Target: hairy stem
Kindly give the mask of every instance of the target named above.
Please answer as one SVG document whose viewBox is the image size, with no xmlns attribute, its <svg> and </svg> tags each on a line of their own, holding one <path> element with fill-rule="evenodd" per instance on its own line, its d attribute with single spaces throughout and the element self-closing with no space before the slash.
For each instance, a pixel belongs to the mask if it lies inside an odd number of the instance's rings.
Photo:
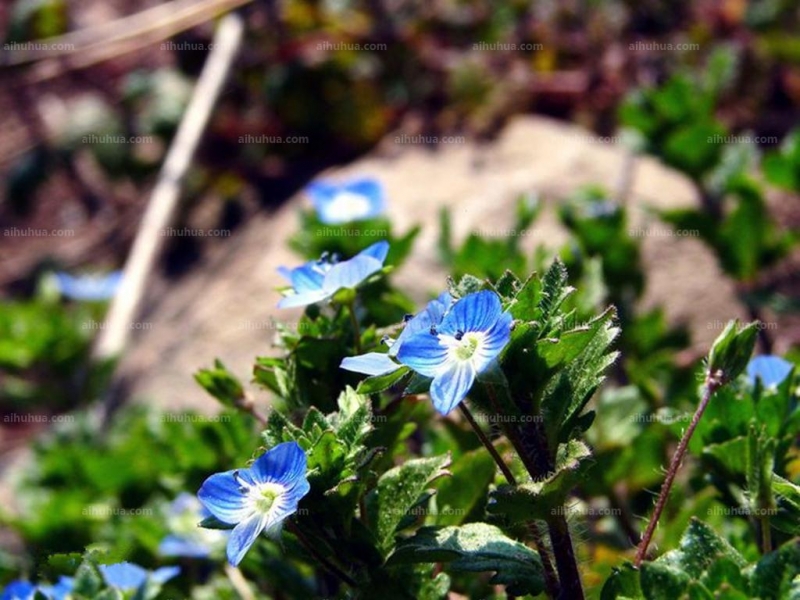
<svg viewBox="0 0 800 600">
<path fill-rule="evenodd" d="M 638 547 L 635 559 L 635 566 L 639 567 L 645 556 L 659 519 L 666 505 L 671 488 L 684 457 L 693 434 L 699 422 L 713 395 L 722 385 L 721 381 L 715 377 L 707 376 L 702 398 L 693 416 L 692 421 L 682 437 L 671 462 L 654 511 L 647 528 Z"/>
<path fill-rule="evenodd" d="M 765 514 L 759 518 L 760 530 L 761 528 L 762 555 L 766 555 L 772 551 L 771 529 L 769 517 Z"/>
<path fill-rule="evenodd" d="M 516 479 L 492 443 L 480 427 L 463 400 L 458 406 L 461 412 L 491 456 L 510 485 L 514 486 L 518 485 Z"/>
<path fill-rule="evenodd" d="M 298 540 L 308 553 L 326 569 L 343 582 L 354 589 L 357 588 L 356 582 L 347 574 L 321 554 L 318 551 L 314 546 L 304 535 L 296 525 L 290 521 L 287 521 L 287 529 L 296 536 Z"/>
<path fill-rule="evenodd" d="M 361 342 L 360 329 L 357 318 L 356 314 L 355 305 L 355 301 L 353 300 L 348 303 L 348 310 L 353 331 L 355 349 L 357 354 L 361 354 L 362 351 L 361 346 Z"/>
<path fill-rule="evenodd" d="M 541 558 L 547 592 L 553 599 L 559 595 L 559 583 L 548 552 L 543 540 L 543 536 L 536 522 L 532 521 L 526 525 L 535 547 Z M 491 456 L 510 485 L 517 486 L 517 480 L 492 443 L 480 427 L 467 407 L 463 400 L 459 405 L 461 412 Z"/>
<path fill-rule="evenodd" d="M 563 600 L 583 600 L 584 596 L 578 568 L 565 516 L 561 514 L 550 514 L 546 520 L 560 585 L 552 590 L 553 597 Z M 551 472 L 553 468 L 543 433 L 533 423 L 535 431 L 528 437 L 527 444 L 514 423 L 503 423 L 504 431 L 531 478 L 537 480 Z M 494 410 L 500 415 L 501 411 L 492 384 L 487 384 L 486 388 Z"/>
</svg>

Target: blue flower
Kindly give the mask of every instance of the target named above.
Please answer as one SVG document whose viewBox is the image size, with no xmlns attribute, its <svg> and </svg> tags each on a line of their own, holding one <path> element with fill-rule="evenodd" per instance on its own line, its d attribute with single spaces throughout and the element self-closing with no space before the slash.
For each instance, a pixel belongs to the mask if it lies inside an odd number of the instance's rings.
<svg viewBox="0 0 800 600">
<path fill-rule="evenodd" d="M 73 276 L 64 272 L 55 272 L 55 280 L 60 293 L 69 299 L 83 301 L 103 301 L 112 298 L 115 294 L 122 280 L 122 271 L 116 271 L 106 275 L 89 275 Z"/>
<path fill-rule="evenodd" d="M 23 580 L 17 580 L 12 582 L 5 588 L 0 596 L 0 600 L 33 600 L 37 592 L 50 600 L 66 600 L 72 591 L 73 583 L 73 578 L 61 576 L 57 584 L 51 585 L 42 584 L 38 586 Z"/>
<path fill-rule="evenodd" d="M 29 600 L 33 599 L 36 590 L 36 586 L 29 582 L 22 580 L 15 580 L 8 584 L 3 590 L 0 600 Z"/>
<path fill-rule="evenodd" d="M 430 394 L 435 408 L 442 414 L 448 414 L 468 393 L 478 375 L 487 369 L 498 356 L 510 339 L 512 316 L 503 312 L 499 297 L 493 291 L 481 291 L 466 296 L 453 304 L 438 326 L 410 335 L 402 344 L 397 353 L 397 359 L 421 375 L 433 378 L 430 389 Z"/>
<path fill-rule="evenodd" d="M 311 489 L 306 477 L 307 458 L 301 447 L 295 441 L 277 445 L 257 459 L 250 468 L 235 470 L 214 474 L 205 481 L 198 493 L 198 497 L 212 515 L 224 523 L 235 524 L 227 544 L 227 557 L 232 566 L 238 565 L 248 550 L 263 530 L 271 537 L 279 535 L 284 520 L 296 511 L 300 500 Z"/>
<path fill-rule="evenodd" d="M 42 593 L 50 600 L 66 600 L 71 593 L 74 585 L 74 578 L 61 576 L 55 585 L 40 585 L 37 590 Z"/>
<path fill-rule="evenodd" d="M 100 565 L 99 568 L 106 584 L 123 592 L 140 589 L 146 584 L 148 580 L 158 584 L 162 584 L 180 574 L 180 567 L 163 567 L 151 572 L 135 564 L 128 562 L 123 562 L 110 565 Z"/>
<path fill-rule="evenodd" d="M 374 218 L 380 216 L 385 210 L 384 192 L 379 182 L 373 179 L 356 179 L 340 184 L 334 182 L 324 181 L 313 182 L 306 188 L 306 192 L 310 197 L 320 220 L 324 223 L 332 225 Z"/>
<path fill-rule="evenodd" d="M 163 556 L 177 556 L 191 558 L 204 558 L 210 555 L 214 547 L 225 539 L 226 533 L 220 530 L 204 529 L 197 527 L 198 522 L 212 515 L 199 501 L 196 496 L 183 492 L 170 505 L 167 523 L 172 533 L 164 537 L 158 548 L 158 553 Z"/>
<path fill-rule="evenodd" d="M 310 305 L 333 297 L 340 289 L 357 287 L 373 274 L 381 270 L 389 249 L 388 241 L 380 241 L 370 246 L 351 259 L 339 263 L 325 256 L 316 261 L 311 261 L 294 269 L 279 268 L 279 272 L 291 283 L 294 293 L 283 298 L 278 304 L 278 308 L 284 308 Z"/>
<path fill-rule="evenodd" d="M 793 369 L 793 364 L 780 357 L 771 355 L 753 357 L 748 364 L 746 369 L 748 381 L 754 386 L 757 379 L 761 379 L 763 385 L 768 388 L 772 387 L 776 387 L 783 382 Z"/>
<path fill-rule="evenodd" d="M 388 374 L 402 367 L 396 360 L 396 356 L 403 344 L 411 335 L 421 332 L 429 332 L 431 328 L 439 325 L 452 304 L 454 299 L 445 291 L 437 298 L 428 303 L 425 309 L 406 322 L 402 331 L 396 340 L 384 339 L 390 345 L 388 353 L 373 352 L 353 357 L 346 357 L 339 366 L 346 370 L 366 374 L 372 376 Z"/>
</svg>

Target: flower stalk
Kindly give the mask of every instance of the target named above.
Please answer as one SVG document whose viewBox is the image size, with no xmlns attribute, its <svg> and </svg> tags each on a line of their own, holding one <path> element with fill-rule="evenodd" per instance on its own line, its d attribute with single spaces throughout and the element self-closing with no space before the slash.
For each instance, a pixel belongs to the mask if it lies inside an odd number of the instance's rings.
<svg viewBox="0 0 800 600">
<path fill-rule="evenodd" d="M 722 378 L 716 375 L 709 374 L 706 379 L 701 400 L 687 429 L 681 439 L 672 459 L 663 485 L 659 494 L 655 509 L 637 549 L 634 563 L 637 568 L 641 565 L 653 536 L 660 517 L 666 505 L 675 478 L 686 453 L 690 441 L 695 430 L 713 395 L 723 384 Z"/>
</svg>

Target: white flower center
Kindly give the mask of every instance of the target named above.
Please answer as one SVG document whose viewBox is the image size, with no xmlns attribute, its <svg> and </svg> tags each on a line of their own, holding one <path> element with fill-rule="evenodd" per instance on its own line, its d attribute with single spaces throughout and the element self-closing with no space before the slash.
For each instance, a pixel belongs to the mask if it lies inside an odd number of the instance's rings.
<svg viewBox="0 0 800 600">
<path fill-rule="evenodd" d="M 329 212 L 337 218 L 343 221 L 349 221 L 358 219 L 369 213 L 370 205 L 369 201 L 365 196 L 346 191 L 342 191 L 336 195 L 329 206 Z"/>
<path fill-rule="evenodd" d="M 459 332 L 454 336 L 446 336 L 440 335 L 439 338 L 444 345 L 448 347 L 448 357 L 459 362 L 471 361 L 476 352 L 480 349 L 484 338 L 484 334 L 480 332 L 469 332 L 465 333 Z"/>
<path fill-rule="evenodd" d="M 275 483 L 269 482 L 253 486 L 250 493 L 255 509 L 259 512 L 266 514 L 270 512 L 276 502 L 280 500 L 281 496 L 286 492 L 282 485 Z"/>
</svg>

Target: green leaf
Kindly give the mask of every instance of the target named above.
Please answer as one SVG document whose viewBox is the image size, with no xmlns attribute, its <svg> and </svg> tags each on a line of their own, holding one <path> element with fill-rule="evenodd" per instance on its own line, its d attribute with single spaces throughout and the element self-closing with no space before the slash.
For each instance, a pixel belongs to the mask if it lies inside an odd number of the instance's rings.
<svg viewBox="0 0 800 600">
<path fill-rule="evenodd" d="M 772 473 L 771 478 L 771 485 L 773 493 L 777 502 L 778 509 L 778 514 L 771 518 L 771 524 L 776 528 L 792 535 L 800 535 L 800 487 L 792 482 Z"/>
<path fill-rule="evenodd" d="M 101 576 L 96 567 L 89 561 L 85 561 L 80 566 L 74 576 L 73 593 L 85 596 L 92 597 L 100 590 L 103 585 L 103 581 Z"/>
<path fill-rule="evenodd" d="M 460 527 L 422 528 L 412 538 L 402 541 L 389 559 L 390 564 L 441 562 L 449 563 L 449 568 L 454 571 L 481 572 L 493 571 L 492 584 L 506 585 L 508 593 L 513 595 L 540 594 L 544 588 L 542 565 L 538 554 L 524 545 L 506 536 L 499 528 L 483 523 L 471 523 Z"/>
<path fill-rule="evenodd" d="M 690 575 L 674 565 L 656 561 L 642 564 L 640 577 L 642 590 L 647 600 L 674 600 L 682 598 L 691 580 Z"/>
<path fill-rule="evenodd" d="M 229 530 L 234 528 L 236 526 L 233 524 L 226 523 L 211 515 L 201 520 L 197 527 L 208 529 L 221 530 Z"/>
<path fill-rule="evenodd" d="M 309 479 L 313 486 L 315 485 L 324 490 L 333 489 L 341 479 L 341 475 L 347 464 L 347 449 L 344 443 L 338 439 L 335 431 L 329 430 L 323 433 L 313 444 L 310 448 L 306 450 L 308 459 Z"/>
<path fill-rule="evenodd" d="M 348 387 L 338 398 L 339 410 L 338 414 L 332 415 L 331 420 L 335 422 L 338 438 L 343 441 L 351 448 L 355 448 L 372 430 L 372 412 L 370 402 L 368 398 L 355 392 L 352 388 Z"/>
<path fill-rule="evenodd" d="M 266 447 L 273 447 L 283 442 L 294 441 L 298 441 L 304 434 L 303 430 L 297 427 L 293 424 L 281 413 L 275 410 L 269 414 L 267 425 L 262 434 Z"/>
<path fill-rule="evenodd" d="M 611 575 L 604 585 L 601 593 L 600 600 L 618 600 L 639 599 L 643 598 L 643 594 L 640 584 L 640 572 L 630 563 L 626 563 L 618 568 L 614 568 Z"/>
<path fill-rule="evenodd" d="M 243 401 L 245 396 L 242 385 L 238 379 L 230 373 L 222 362 L 217 359 L 212 369 L 202 369 L 195 374 L 194 378 L 205 390 L 224 405 L 230 407 L 236 407 Z"/>
<path fill-rule="evenodd" d="M 545 323 L 549 322 L 552 317 L 567 298 L 574 292 L 574 288 L 568 286 L 568 276 L 566 268 L 561 259 L 556 259 L 546 273 L 542 279 L 541 286 L 541 297 L 538 303 L 536 312 L 531 316 L 519 317 L 528 320 L 533 320 Z"/>
<path fill-rule="evenodd" d="M 498 294 L 503 298 L 513 298 L 522 287 L 522 281 L 513 273 L 509 270 L 506 270 L 493 286 Z"/>
<path fill-rule="evenodd" d="M 107 588 L 94 596 L 92 600 L 123 600 L 124 597 L 122 592 L 115 588 Z M 134 596 L 134 600 L 135 600 L 136 596 Z"/>
<path fill-rule="evenodd" d="M 708 525 L 693 517 L 681 540 L 679 549 L 668 552 L 652 564 L 666 565 L 678 572 L 684 572 L 691 578 L 698 579 L 719 557 L 726 557 L 742 568 L 747 564 L 745 560 L 726 540 L 721 537 Z M 644 589 L 645 586 L 643 576 L 642 583 Z"/>
<path fill-rule="evenodd" d="M 515 486 L 502 486 L 490 494 L 490 502 L 486 510 L 491 514 L 505 517 L 513 523 L 528 522 L 533 519 L 550 519 L 557 511 L 562 510 L 566 499 L 582 475 L 581 467 L 586 459 L 591 456 L 591 451 L 583 442 L 572 440 L 566 444 L 562 444 L 559 448 L 555 472 L 544 479 Z"/>
<path fill-rule="evenodd" d="M 331 426 L 324 414 L 315 407 L 311 406 L 307 412 L 302 425 L 302 430 L 313 438 L 319 437 L 323 432 L 331 428 Z"/>
<path fill-rule="evenodd" d="M 740 565 L 729 558 L 723 557 L 713 563 L 705 575 L 703 576 L 702 581 L 705 587 L 719 593 L 715 598 L 723 597 L 727 600 L 749 600 L 749 581 Z"/>
<path fill-rule="evenodd" d="M 490 454 L 481 448 L 465 453 L 454 461 L 450 470 L 452 476 L 444 479 L 439 483 L 436 498 L 436 502 L 438 510 L 437 525 L 461 525 L 471 512 L 485 502 L 488 488 L 495 476 L 496 466 Z"/>
<path fill-rule="evenodd" d="M 747 488 L 749 493 L 750 507 L 757 515 L 768 515 L 774 512 L 775 504 L 772 492 L 772 473 L 774 466 L 774 461 L 776 441 L 766 436 L 763 429 L 757 428 L 755 424 L 751 424 L 748 439 L 748 455 Z"/>
<path fill-rule="evenodd" d="M 466 274 L 459 280 L 457 284 L 451 286 L 450 293 L 456 298 L 462 298 L 467 295 L 480 291 L 485 287 L 485 281 L 474 276 Z"/>
<path fill-rule="evenodd" d="M 386 554 L 394 545 L 394 537 L 401 522 L 408 512 L 418 501 L 420 497 L 434 480 L 448 474 L 447 468 L 451 460 L 449 454 L 442 456 L 409 460 L 402 465 L 392 468 L 381 476 L 375 489 L 371 491 L 367 498 L 367 507 L 368 521 L 375 534 L 378 548 Z"/>
<path fill-rule="evenodd" d="M 360 382 L 356 391 L 360 394 L 368 395 L 382 392 L 399 383 L 410 371 L 410 367 L 402 366 L 394 371 L 383 375 L 372 376 Z"/>
<path fill-rule="evenodd" d="M 604 371 L 617 360 L 619 352 L 609 350 L 621 330 L 612 322 L 616 314 L 612 311 L 606 311 L 591 328 L 592 336 L 579 355 L 569 362 L 553 379 L 544 390 L 542 402 L 542 412 L 545 418 L 545 424 L 551 449 L 555 451 L 555 444 L 560 441 L 566 441 L 573 434 L 577 420 L 586 405 L 605 377 Z"/>
<path fill-rule="evenodd" d="M 718 444 L 713 444 L 706 446 L 703 450 L 703 456 L 717 466 L 721 466 L 725 470 L 727 477 L 744 477 L 748 470 L 748 438 L 744 437 L 738 437 Z"/>
<path fill-rule="evenodd" d="M 800 540 L 795 539 L 788 542 L 776 551 L 766 555 L 758 562 L 752 574 L 751 581 L 753 596 L 765 600 L 782 600 L 790 597 L 790 593 L 796 595 L 799 587 L 797 582 L 800 571 Z"/>
<path fill-rule="evenodd" d="M 553 339 L 549 338 L 537 341 L 537 353 L 543 360 L 548 369 L 554 370 L 572 361 L 580 355 L 597 335 L 600 329 L 606 326 L 606 321 L 615 315 L 614 309 L 610 308 L 584 326 L 564 332 L 560 338 Z"/>
</svg>

